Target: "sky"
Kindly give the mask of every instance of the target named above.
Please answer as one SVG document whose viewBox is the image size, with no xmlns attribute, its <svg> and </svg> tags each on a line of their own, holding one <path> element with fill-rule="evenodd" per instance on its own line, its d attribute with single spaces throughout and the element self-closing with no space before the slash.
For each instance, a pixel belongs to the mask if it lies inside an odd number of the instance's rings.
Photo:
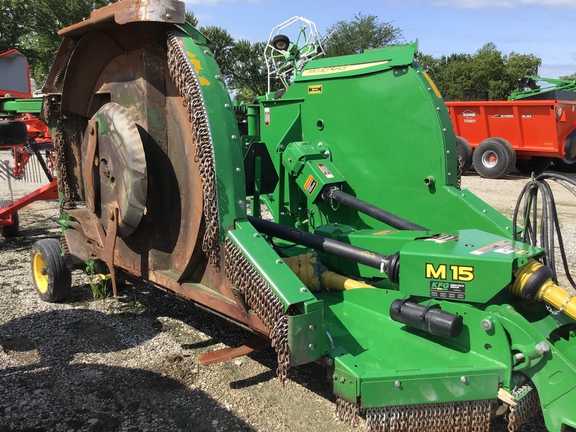
<svg viewBox="0 0 576 432">
<path fill-rule="evenodd" d="M 267 40 L 273 27 L 295 16 L 302 16 L 314 22 L 321 36 L 325 36 L 327 28 L 339 21 L 349 21 L 358 13 L 375 15 L 383 23 L 389 23 L 402 30 L 406 42 L 418 41 L 419 51 L 437 57 L 454 53 L 473 54 L 485 44 L 491 42 L 503 53 L 532 54 L 543 60 L 538 72 L 541 77 L 555 78 L 576 73 L 576 0 L 359 0 L 355 1 L 321 0 L 290 0 L 286 1 L 262 0 L 185 0 L 187 11 L 192 11 L 199 21 L 199 26 L 215 25 L 226 29 L 236 39 L 247 39 L 253 42 Z"/>
</svg>

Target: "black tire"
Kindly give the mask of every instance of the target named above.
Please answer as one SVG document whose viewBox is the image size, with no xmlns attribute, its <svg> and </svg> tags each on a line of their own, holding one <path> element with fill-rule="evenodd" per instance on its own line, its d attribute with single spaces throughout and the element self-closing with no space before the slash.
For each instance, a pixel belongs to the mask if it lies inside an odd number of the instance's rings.
<svg viewBox="0 0 576 432">
<path fill-rule="evenodd" d="M 26 124 L 22 122 L 16 121 L 0 121 L 0 146 L 5 145 L 26 144 L 28 136 Z"/>
<path fill-rule="evenodd" d="M 457 155 L 461 161 L 462 167 L 462 171 L 463 173 L 469 170 L 472 165 L 472 161 L 473 149 L 471 145 L 465 138 L 456 135 L 456 145 Z"/>
<path fill-rule="evenodd" d="M 32 275 L 38 295 L 44 301 L 53 303 L 63 301 L 67 296 L 71 287 L 71 272 L 68 268 L 62 253 L 61 245 L 59 240 L 50 238 L 37 241 L 33 246 L 31 252 L 31 259 Z"/>
<path fill-rule="evenodd" d="M 548 169 L 552 162 L 552 158 L 548 157 L 534 157 L 530 159 L 518 159 L 515 164 L 516 168 L 519 171 L 524 174 L 539 174 Z"/>
<path fill-rule="evenodd" d="M 564 159 L 554 158 L 553 161 L 554 165 L 556 169 L 563 172 L 576 173 L 576 160 L 569 161 Z"/>
<path fill-rule="evenodd" d="M 499 138 L 488 138 L 480 143 L 473 153 L 473 162 L 475 170 L 483 177 L 488 178 L 501 178 L 509 174 L 516 164 L 516 154 L 510 143 L 503 139 Z"/>
<path fill-rule="evenodd" d="M 280 51 L 285 51 L 289 48 L 290 42 L 289 38 L 286 36 L 281 34 L 277 34 L 273 39 L 272 42 L 272 46 L 276 49 Z"/>
<path fill-rule="evenodd" d="M 19 229 L 19 218 L 17 210 L 16 212 L 12 213 L 12 224 L 8 225 L 0 225 L 0 231 L 2 232 L 2 236 L 6 238 L 10 237 L 14 237 L 18 235 Z M 6 200 L 0 200 L 0 208 L 4 207 L 11 203 L 10 201 Z"/>
</svg>

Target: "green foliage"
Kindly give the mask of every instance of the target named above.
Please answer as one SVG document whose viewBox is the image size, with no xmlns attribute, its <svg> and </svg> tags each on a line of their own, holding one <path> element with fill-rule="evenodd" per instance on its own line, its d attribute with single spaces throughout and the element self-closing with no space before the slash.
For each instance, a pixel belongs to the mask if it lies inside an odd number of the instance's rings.
<svg viewBox="0 0 576 432">
<path fill-rule="evenodd" d="M 327 29 L 327 33 L 328 37 L 324 45 L 327 57 L 361 53 L 365 50 L 394 44 L 402 42 L 403 38 L 403 34 L 401 30 L 395 27 L 389 22 L 380 22 L 377 16 L 369 14 L 365 16 L 361 12 L 355 14 L 353 19 L 349 21 L 339 21 Z"/>
<path fill-rule="evenodd" d="M 105 299 L 109 296 L 109 292 L 108 288 L 111 283 L 110 275 L 105 275 L 96 273 L 94 267 L 94 261 L 89 261 L 86 268 L 86 272 L 88 276 L 88 284 L 90 285 L 94 301 L 95 300 L 101 300 Z"/>
<path fill-rule="evenodd" d="M 510 93 L 528 88 L 537 88 L 536 82 L 525 78 L 526 75 L 537 75 L 541 60 L 533 55 L 520 54 L 513 52 L 508 55 L 503 55 L 493 43 L 488 43 L 473 54 L 452 54 L 438 59 L 421 53 L 417 53 L 417 61 L 428 73 L 445 99 L 451 100 L 472 99 L 506 100 Z M 463 97 L 471 94 L 473 97 Z M 483 94 L 487 97 L 477 97 Z"/>
<path fill-rule="evenodd" d="M 235 44 L 234 38 L 230 35 L 228 31 L 220 27 L 214 26 L 209 26 L 205 27 L 200 27 L 199 30 L 208 40 L 208 44 L 210 48 L 223 76 L 230 79 L 234 72 L 235 60 L 232 52 L 234 48 Z"/>
<path fill-rule="evenodd" d="M 21 36 L 26 33 L 27 29 L 26 23 L 29 19 L 30 12 L 28 6 L 28 2 L 23 0 L 0 0 L 0 52 L 4 52 L 14 48 L 18 49 L 24 53 L 24 50 L 21 45 Z"/>
<path fill-rule="evenodd" d="M 253 43 L 247 40 L 241 40 L 236 42 L 231 52 L 234 62 L 230 77 L 230 86 L 235 89 L 240 91 L 246 97 L 266 94 L 267 89 L 267 71 L 263 53 L 266 42 L 257 42 Z"/>
<path fill-rule="evenodd" d="M 0 0 L 0 48 L 3 52 L 11 48 L 16 48 L 26 56 L 30 65 L 31 74 L 37 83 L 42 83 L 45 79 L 61 40 L 58 31 L 89 17 L 91 10 L 113 3 L 108 0 Z"/>
<path fill-rule="evenodd" d="M 198 19 L 197 19 L 192 11 L 186 11 L 185 14 L 185 20 L 194 27 L 196 27 L 198 24 Z"/>
<path fill-rule="evenodd" d="M 562 76 L 558 77 L 561 79 L 572 80 L 576 80 L 576 72 L 570 75 Z"/>
</svg>

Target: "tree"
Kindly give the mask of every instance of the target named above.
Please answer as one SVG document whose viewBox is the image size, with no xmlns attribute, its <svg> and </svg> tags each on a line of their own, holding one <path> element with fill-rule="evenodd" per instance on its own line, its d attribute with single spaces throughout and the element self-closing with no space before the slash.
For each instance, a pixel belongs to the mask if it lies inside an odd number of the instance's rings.
<svg viewBox="0 0 576 432">
<path fill-rule="evenodd" d="M 327 39 L 324 45 L 327 57 L 361 53 L 365 50 L 389 45 L 399 43 L 403 41 L 403 34 L 401 30 L 393 26 L 391 22 L 380 22 L 377 16 L 373 15 L 364 15 L 360 12 L 350 21 L 339 21 L 327 29 Z"/>
<path fill-rule="evenodd" d="M 26 56 L 30 65 L 31 75 L 38 82 L 43 82 L 48 72 L 55 53 L 61 41 L 58 31 L 63 28 L 71 25 L 89 17 L 92 10 L 112 3 L 107 0 L 0 0 L 0 48 L 3 52 L 11 48 L 16 48 Z"/>
<path fill-rule="evenodd" d="M 28 2 L 21 0 L 0 0 L 0 52 L 4 52 L 14 48 L 20 50 L 25 54 L 24 50 L 21 45 L 22 35 L 26 33 L 30 19 L 30 12 L 28 9 Z"/>
<path fill-rule="evenodd" d="M 186 11 L 185 14 L 185 19 L 188 23 L 194 27 L 196 27 L 198 24 L 198 19 L 197 19 L 192 11 Z"/>
<path fill-rule="evenodd" d="M 234 38 L 230 35 L 228 31 L 220 27 L 214 26 L 209 26 L 205 27 L 200 27 L 199 31 L 208 39 L 208 45 L 212 52 L 215 60 L 219 67 L 222 74 L 228 82 L 234 73 L 235 61 L 233 51 L 235 44 Z"/>
<path fill-rule="evenodd" d="M 511 81 L 516 84 L 512 90 L 513 92 L 520 91 L 527 89 L 532 89 L 537 88 L 536 81 L 525 77 L 528 76 L 538 76 L 538 69 L 541 64 L 541 59 L 538 58 L 531 54 L 526 55 L 524 54 L 518 54 L 513 52 L 503 58 L 507 67 L 507 71 Z"/>
<path fill-rule="evenodd" d="M 234 62 L 230 71 L 230 86 L 234 89 L 238 90 L 245 100 L 249 100 L 256 96 L 265 94 L 267 91 L 267 71 L 263 53 L 266 42 L 257 42 L 253 43 L 247 40 L 240 40 L 235 43 L 231 53 Z"/>
<path fill-rule="evenodd" d="M 526 55 L 513 52 L 508 55 L 503 55 L 493 43 L 487 43 L 474 54 L 453 54 L 436 59 L 431 56 L 418 53 L 416 59 L 432 78 L 444 98 L 452 100 L 471 99 L 505 100 L 510 93 L 528 88 L 537 88 L 536 81 L 524 77 L 528 75 L 537 75 L 541 60 L 533 55 Z"/>
<path fill-rule="evenodd" d="M 561 79 L 572 80 L 576 80 L 576 72 L 570 75 L 562 76 L 558 77 Z"/>
</svg>

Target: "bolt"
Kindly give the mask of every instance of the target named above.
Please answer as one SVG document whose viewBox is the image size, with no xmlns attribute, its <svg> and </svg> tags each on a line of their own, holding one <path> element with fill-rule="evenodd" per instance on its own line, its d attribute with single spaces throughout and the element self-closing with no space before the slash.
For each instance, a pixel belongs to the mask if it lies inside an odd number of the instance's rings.
<svg viewBox="0 0 576 432">
<path fill-rule="evenodd" d="M 397 380 L 398 381 L 395 381 L 394 385 L 398 388 L 400 388 L 402 386 L 402 382 Z"/>
<path fill-rule="evenodd" d="M 550 352 L 550 348 L 549 344 L 545 341 L 538 342 L 535 346 L 536 351 L 541 355 L 543 355 L 546 353 Z"/>
<path fill-rule="evenodd" d="M 332 377 L 334 380 L 337 380 L 338 377 L 337 374 L 333 374 Z"/>
<path fill-rule="evenodd" d="M 327 357 L 325 357 L 325 361 L 324 359 L 326 365 L 331 366 L 333 364 L 333 360 L 331 358 Z"/>
<path fill-rule="evenodd" d="M 317 147 L 321 148 L 323 145 L 320 141 L 317 145 Z"/>
<path fill-rule="evenodd" d="M 324 151 L 323 154 L 325 157 L 329 157 L 330 153 L 329 151 Z"/>
<path fill-rule="evenodd" d="M 254 232 L 253 237 L 258 238 L 260 237 L 260 234 L 259 233 L 255 233 Z"/>
<path fill-rule="evenodd" d="M 460 379 L 460 380 L 462 383 L 466 383 L 468 382 L 468 378 L 466 376 L 462 376 Z"/>
<path fill-rule="evenodd" d="M 310 332 L 311 331 L 315 330 L 316 326 L 315 324 L 310 324 L 308 328 L 309 328 Z"/>
<path fill-rule="evenodd" d="M 286 147 L 284 145 L 280 145 L 280 149 L 282 150 Z"/>
<path fill-rule="evenodd" d="M 215 75 L 215 79 L 219 80 L 221 78 L 220 75 L 216 74 L 218 75 Z"/>
<path fill-rule="evenodd" d="M 282 264 L 283 261 L 280 259 L 278 259 L 274 262 L 276 262 L 276 264 Z"/>
<path fill-rule="evenodd" d="M 236 170 L 236 172 L 241 172 L 241 168 L 239 167 L 237 167 Z"/>
<path fill-rule="evenodd" d="M 171 20 L 169 19 L 173 19 L 172 18 L 171 14 L 167 13 L 166 15 L 166 19 Z"/>
<path fill-rule="evenodd" d="M 238 200 L 238 204 L 241 206 L 245 205 L 244 204 L 244 201 L 242 200 Z"/>
<path fill-rule="evenodd" d="M 300 290 L 301 293 L 303 293 L 307 292 L 307 289 L 305 287 L 301 287 Z"/>
<path fill-rule="evenodd" d="M 345 378 L 343 377 L 341 377 L 339 381 L 339 382 L 343 384 L 344 382 L 345 384 Z"/>
<path fill-rule="evenodd" d="M 226 103 L 225 103 L 224 107 L 228 109 L 229 107 L 230 109 L 230 104 Z"/>
<path fill-rule="evenodd" d="M 236 140 L 237 138 L 237 136 L 236 135 L 232 135 L 231 138 L 232 140 Z"/>
<path fill-rule="evenodd" d="M 493 329 L 493 324 L 491 320 L 489 319 L 484 319 L 481 321 L 481 325 L 484 330 L 488 331 Z"/>
</svg>

